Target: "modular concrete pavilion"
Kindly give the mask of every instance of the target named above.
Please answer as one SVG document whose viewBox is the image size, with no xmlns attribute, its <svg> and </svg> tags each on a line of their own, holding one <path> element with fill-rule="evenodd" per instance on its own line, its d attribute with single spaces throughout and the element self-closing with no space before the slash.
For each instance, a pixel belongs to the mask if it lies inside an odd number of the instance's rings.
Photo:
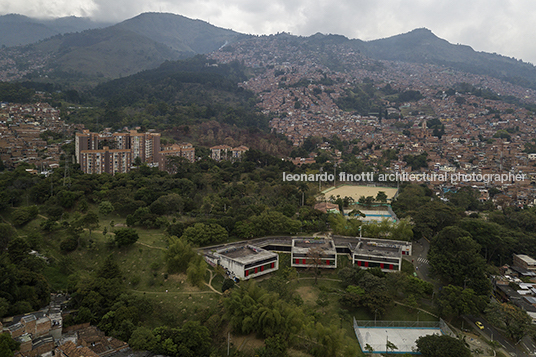
<svg viewBox="0 0 536 357">
<path fill-rule="evenodd" d="M 416 343 L 417 339 L 423 336 L 431 335 L 435 334 L 440 335 L 444 334 L 456 337 L 450 328 L 442 320 L 434 322 L 425 321 L 421 322 L 415 321 L 356 321 L 354 318 L 354 329 L 363 353 L 371 353 L 367 348 L 372 348 L 374 354 L 383 353 L 408 354 L 418 354 Z M 396 349 L 389 349 L 390 343 L 398 348 Z"/>
<path fill-rule="evenodd" d="M 232 277 L 236 277 L 242 280 L 246 280 L 251 278 L 256 277 L 278 270 L 278 254 L 269 251 L 250 244 L 243 244 L 239 245 L 234 245 L 230 247 L 225 247 L 210 253 L 205 254 L 206 260 L 213 265 L 220 265 L 226 269 Z"/>
<path fill-rule="evenodd" d="M 402 264 L 402 256 L 411 253 L 411 243 L 399 241 L 372 239 L 360 239 L 356 245 L 352 250 L 352 263 L 364 268 L 372 268 L 377 267 L 386 272 L 393 271 L 400 271 Z"/>
<path fill-rule="evenodd" d="M 335 245 L 332 239 L 328 238 L 311 238 L 298 238 L 292 239 L 291 258 L 291 266 L 296 267 L 315 267 L 311 255 L 313 249 L 318 249 L 321 253 L 319 266 L 323 268 L 337 268 L 337 253 Z"/>
</svg>

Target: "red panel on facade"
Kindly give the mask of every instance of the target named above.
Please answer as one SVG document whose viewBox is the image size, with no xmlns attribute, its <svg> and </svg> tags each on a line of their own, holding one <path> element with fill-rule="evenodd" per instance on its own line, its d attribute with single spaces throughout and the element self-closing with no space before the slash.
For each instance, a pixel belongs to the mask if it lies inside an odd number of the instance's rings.
<svg viewBox="0 0 536 357">
<path fill-rule="evenodd" d="M 390 270 L 394 270 L 392 269 L 394 268 L 392 264 L 390 264 L 389 267 Z"/>
<path fill-rule="evenodd" d="M 302 264 L 306 264 L 306 259 L 302 259 Z"/>
<path fill-rule="evenodd" d="M 261 266 L 261 272 L 264 271 L 264 266 Z"/>
<path fill-rule="evenodd" d="M 271 265 L 272 270 L 275 266 L 275 263 L 272 262 Z"/>
<path fill-rule="evenodd" d="M 383 269 L 384 269 L 384 263 L 380 263 L 380 268 Z"/>
<path fill-rule="evenodd" d="M 362 265 L 362 262 L 361 261 L 357 261 L 357 265 L 360 266 Z"/>
<path fill-rule="evenodd" d="M 254 272 L 257 273 L 258 271 L 258 267 L 255 267 L 255 268 Z"/>
<path fill-rule="evenodd" d="M 299 264 L 300 263 L 298 258 L 297 260 L 296 258 L 296 260 L 295 264 Z"/>
<path fill-rule="evenodd" d="M 245 273 L 246 278 L 249 274 L 249 272 L 247 269 L 245 272 Z"/>
<path fill-rule="evenodd" d="M 365 261 L 365 267 L 368 267 L 369 266 L 369 262 Z"/>
<path fill-rule="evenodd" d="M 326 260 L 326 265 L 329 265 L 330 264 L 330 260 Z"/>
</svg>

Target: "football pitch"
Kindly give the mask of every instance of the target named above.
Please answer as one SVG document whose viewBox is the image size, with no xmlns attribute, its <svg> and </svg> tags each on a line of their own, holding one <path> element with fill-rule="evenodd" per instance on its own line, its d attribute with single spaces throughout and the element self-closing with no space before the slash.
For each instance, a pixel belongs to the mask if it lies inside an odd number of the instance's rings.
<svg viewBox="0 0 536 357">
<path fill-rule="evenodd" d="M 388 187 L 360 186 L 345 185 L 334 187 L 332 187 L 322 191 L 326 198 L 333 196 L 335 197 L 340 196 L 341 198 L 348 197 L 352 197 L 356 203 L 361 196 L 367 197 L 371 196 L 375 198 L 379 192 L 383 191 L 387 196 L 388 202 L 390 202 L 397 192 L 398 188 Z"/>
</svg>

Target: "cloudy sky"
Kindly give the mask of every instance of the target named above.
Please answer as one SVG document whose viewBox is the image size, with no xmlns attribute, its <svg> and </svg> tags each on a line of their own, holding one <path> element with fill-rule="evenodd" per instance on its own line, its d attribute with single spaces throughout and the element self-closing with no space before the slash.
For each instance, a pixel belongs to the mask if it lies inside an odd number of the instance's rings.
<svg viewBox="0 0 536 357">
<path fill-rule="evenodd" d="M 438 36 L 451 42 L 468 45 L 479 51 L 494 52 L 536 64 L 536 42 L 532 39 L 536 23 L 536 1 L 530 0 L 343 0 L 154 0 L 0 0 L 0 14 L 17 13 L 33 17 L 87 16 L 93 19 L 117 22 L 133 17 L 143 12 L 169 12 L 207 21 L 217 26 L 252 34 L 269 34 L 284 31 L 297 35 L 310 35 L 317 32 L 339 34 L 352 38 L 367 40 L 387 37 L 422 27 L 429 28 Z"/>
</svg>

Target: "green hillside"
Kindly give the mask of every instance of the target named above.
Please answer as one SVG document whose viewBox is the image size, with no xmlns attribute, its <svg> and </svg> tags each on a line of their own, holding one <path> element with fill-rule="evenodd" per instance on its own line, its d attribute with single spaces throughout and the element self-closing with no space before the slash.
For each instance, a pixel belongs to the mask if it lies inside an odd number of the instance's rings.
<svg viewBox="0 0 536 357">
<path fill-rule="evenodd" d="M 16 14 L 7 14 L 0 17 L 0 32 L 2 35 L 0 38 L 0 46 L 14 46 L 31 44 L 58 34 L 83 31 L 87 29 L 105 27 L 111 25 L 109 23 L 95 22 L 87 18 L 82 18 L 73 16 L 47 20 L 48 19 L 38 19 Z"/>
<path fill-rule="evenodd" d="M 204 21 L 198 20 L 193 20 L 179 15 L 164 13 L 145 13 L 116 25 L 116 28 L 126 29 L 147 37 L 155 41 L 166 45 L 179 52 L 190 52 L 193 54 L 204 54 L 215 50 L 228 43 L 232 43 L 249 36 L 247 36 L 228 29 L 224 29 L 216 27 Z"/>
<path fill-rule="evenodd" d="M 29 47 L 32 51 L 49 54 L 55 60 L 49 63 L 50 70 L 70 74 L 73 78 L 77 76 L 115 78 L 132 74 L 150 68 L 156 67 L 166 60 L 172 60 L 180 58 L 182 54 L 163 44 L 154 41 L 146 37 L 127 30 L 115 28 L 102 29 L 86 31 L 80 33 L 56 36 L 50 39 Z M 50 76 L 54 77 L 54 71 Z"/>
<path fill-rule="evenodd" d="M 46 39 L 39 38 L 40 42 L 25 46 L 5 49 L 7 56 L 17 57 L 17 67 L 21 69 L 32 67 L 40 67 L 37 71 L 31 73 L 29 77 L 42 79 L 45 74 L 47 80 L 74 86 L 91 85 L 110 79 L 123 77 L 145 70 L 155 68 L 166 61 L 186 58 L 216 50 L 226 44 L 238 41 L 246 36 L 230 30 L 219 28 L 199 20 L 192 20 L 178 15 L 147 13 L 106 28 L 88 30 L 80 32 L 55 35 L 59 32 L 50 30 L 43 24 L 26 19 L 26 29 L 20 33 L 46 33 L 53 37 Z M 0 29 L 4 22 L 0 21 Z"/>
</svg>

